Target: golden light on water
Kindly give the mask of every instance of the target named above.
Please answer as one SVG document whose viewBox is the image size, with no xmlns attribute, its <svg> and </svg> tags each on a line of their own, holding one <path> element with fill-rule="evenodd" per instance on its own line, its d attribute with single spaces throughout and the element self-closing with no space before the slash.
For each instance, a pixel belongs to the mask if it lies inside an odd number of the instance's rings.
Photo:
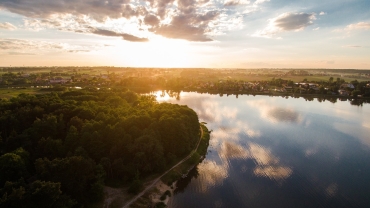
<svg viewBox="0 0 370 208">
<path fill-rule="evenodd" d="M 160 102 L 164 102 L 170 100 L 171 97 L 168 95 L 169 94 L 163 91 L 158 91 L 152 94 L 155 96 L 157 101 Z"/>
</svg>

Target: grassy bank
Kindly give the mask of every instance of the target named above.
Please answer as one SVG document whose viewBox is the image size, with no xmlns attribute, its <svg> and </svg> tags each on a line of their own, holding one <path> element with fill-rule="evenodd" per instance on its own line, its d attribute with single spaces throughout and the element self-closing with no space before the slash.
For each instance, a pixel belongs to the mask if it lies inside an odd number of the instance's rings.
<svg viewBox="0 0 370 208">
<path fill-rule="evenodd" d="M 210 138 L 210 133 L 205 125 L 207 123 L 200 123 L 201 130 L 199 136 L 200 140 L 197 149 L 192 151 L 190 157 L 171 170 L 165 175 L 160 178 L 156 179 L 155 185 L 143 193 L 143 195 L 136 199 L 133 203 L 129 203 L 129 207 L 132 208 L 157 207 L 165 207 L 168 200 L 168 196 L 172 196 L 174 188 L 172 184 L 179 179 L 185 174 L 185 175 L 195 166 L 203 159 L 207 152 L 208 147 Z M 115 192 L 120 192 L 121 194 L 117 194 L 110 197 L 106 204 L 108 208 L 121 207 L 125 205 L 134 196 L 129 194 L 124 191 L 122 193 L 122 188 L 112 188 L 106 187 L 107 189 L 111 189 Z M 160 177 L 157 175 L 153 175 L 144 179 L 144 187 L 150 186 L 148 185 L 153 182 L 153 178 Z M 106 194 L 106 200 L 107 198 L 109 194 Z M 125 192 L 126 194 L 122 194 Z"/>
<path fill-rule="evenodd" d="M 209 144 L 210 136 L 210 132 L 206 126 L 204 125 L 207 123 L 201 123 L 200 125 L 202 130 L 202 134 L 199 145 L 196 151 L 194 151 L 192 156 L 187 160 L 183 163 L 172 170 L 167 174 L 160 179 L 164 182 L 164 183 L 169 185 L 188 173 L 191 169 L 204 159 L 205 155 L 206 155 L 208 146 Z"/>
</svg>

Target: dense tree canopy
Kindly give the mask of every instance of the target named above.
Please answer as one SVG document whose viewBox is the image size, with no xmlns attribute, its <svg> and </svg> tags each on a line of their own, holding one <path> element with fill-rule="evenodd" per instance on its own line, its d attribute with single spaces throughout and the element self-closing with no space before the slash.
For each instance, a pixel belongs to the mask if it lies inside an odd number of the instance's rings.
<svg viewBox="0 0 370 208">
<path fill-rule="evenodd" d="M 39 95 L 22 94 L 9 100 L 0 100 L 0 207 L 79 207 L 100 200 L 102 196 L 104 181 L 111 180 L 117 180 L 129 183 L 147 175 L 164 170 L 168 166 L 192 150 L 195 146 L 198 138 L 199 128 L 198 118 L 195 112 L 186 106 L 164 103 L 158 104 L 152 96 L 140 96 L 130 91 L 106 90 L 95 90 L 91 89 Z"/>
</svg>

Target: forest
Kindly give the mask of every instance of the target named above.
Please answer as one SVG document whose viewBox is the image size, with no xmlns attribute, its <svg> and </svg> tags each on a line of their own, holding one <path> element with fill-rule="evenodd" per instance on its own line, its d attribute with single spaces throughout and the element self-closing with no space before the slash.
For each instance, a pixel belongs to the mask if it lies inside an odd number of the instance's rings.
<svg viewBox="0 0 370 208">
<path fill-rule="evenodd" d="M 136 192 L 140 187 L 140 180 L 149 175 L 161 172 L 182 157 L 190 152 L 195 146 L 199 137 L 199 122 L 197 114 L 191 109 L 186 106 L 166 103 L 158 103 L 152 95 L 139 95 L 131 91 L 118 89 L 84 89 L 72 91 L 56 92 L 37 95 L 22 94 L 12 99 L 0 99 L 0 207 L 87 207 L 102 200 L 104 184 L 118 182 L 130 186 L 129 191 Z"/>
</svg>

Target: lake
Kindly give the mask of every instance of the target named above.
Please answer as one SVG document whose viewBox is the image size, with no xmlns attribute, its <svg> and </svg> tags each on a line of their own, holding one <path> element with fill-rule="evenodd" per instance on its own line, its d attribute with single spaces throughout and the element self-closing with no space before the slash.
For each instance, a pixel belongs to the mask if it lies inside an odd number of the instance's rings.
<svg viewBox="0 0 370 208">
<path fill-rule="evenodd" d="M 348 101 L 340 101 L 334 102 L 313 100 L 308 102 L 303 98 L 294 98 L 242 95 L 215 95 L 183 92 L 179 95 L 158 94 L 158 101 L 187 105 L 196 111 L 200 121 L 206 122 L 208 129 L 212 130 L 210 144 L 206 158 L 189 173 L 187 177 L 177 182 L 174 196 L 170 198 L 168 206 L 174 208 L 203 207 L 370 207 L 370 104 L 359 106 L 353 105 Z"/>
</svg>

